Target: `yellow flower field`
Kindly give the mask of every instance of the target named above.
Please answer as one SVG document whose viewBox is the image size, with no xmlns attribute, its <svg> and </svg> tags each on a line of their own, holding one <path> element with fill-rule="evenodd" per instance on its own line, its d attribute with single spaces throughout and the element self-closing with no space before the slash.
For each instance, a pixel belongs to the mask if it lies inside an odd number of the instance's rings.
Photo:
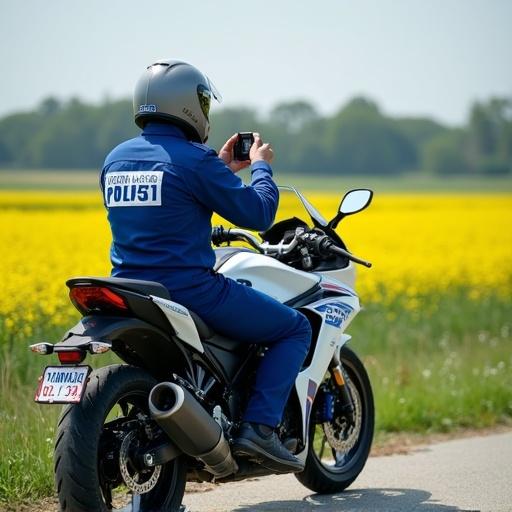
<svg viewBox="0 0 512 512">
<path fill-rule="evenodd" d="M 412 310 L 422 305 L 435 308 L 436 296 L 462 287 L 473 300 L 490 294 L 510 298 L 512 287 L 512 195 L 387 194 L 374 196 L 374 202 L 368 210 L 344 220 L 338 230 L 354 253 L 375 263 L 372 269 L 358 267 L 358 289 L 364 302 L 388 302 L 404 296 L 404 306 Z M 0 221 L 2 240 L 0 314 L 6 330 L 31 335 L 34 324 L 42 314 L 55 325 L 65 325 L 73 311 L 68 301 L 65 279 L 78 275 L 108 275 L 110 268 L 108 257 L 110 233 L 99 193 L 20 192 L 0 192 Z M 340 197 L 336 194 L 306 194 L 312 203 L 328 218 L 337 210 Z"/>
</svg>

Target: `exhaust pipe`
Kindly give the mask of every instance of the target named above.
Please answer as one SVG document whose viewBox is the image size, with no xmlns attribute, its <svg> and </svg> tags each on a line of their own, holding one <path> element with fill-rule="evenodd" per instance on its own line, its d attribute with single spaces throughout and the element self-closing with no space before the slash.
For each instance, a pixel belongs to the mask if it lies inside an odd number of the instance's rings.
<svg viewBox="0 0 512 512">
<path fill-rule="evenodd" d="M 174 383 L 163 382 L 156 385 L 151 391 L 149 397 L 149 409 L 152 417 L 176 445 L 186 454 L 201 460 L 206 466 L 206 470 L 218 478 L 225 477 L 236 472 L 238 467 L 231 454 L 229 444 L 225 438 L 222 429 L 200 404 L 188 390 Z"/>
</svg>

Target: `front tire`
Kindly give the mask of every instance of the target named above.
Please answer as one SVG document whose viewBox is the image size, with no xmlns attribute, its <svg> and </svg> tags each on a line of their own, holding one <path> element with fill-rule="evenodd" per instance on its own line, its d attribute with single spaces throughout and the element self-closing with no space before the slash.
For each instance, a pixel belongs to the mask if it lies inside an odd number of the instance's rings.
<svg viewBox="0 0 512 512">
<path fill-rule="evenodd" d="M 152 490 L 139 494 L 130 492 L 124 484 L 119 461 L 123 443 L 116 441 L 126 433 L 127 442 L 134 437 L 135 430 L 128 430 L 140 420 L 150 419 L 147 409 L 147 398 L 156 381 L 142 369 L 126 365 L 111 365 L 92 372 L 84 396 L 79 404 L 69 405 L 64 408 L 58 424 L 54 456 L 55 480 L 60 504 L 61 512 L 104 512 L 116 510 L 138 510 L 142 512 L 158 511 L 174 512 L 179 510 L 184 493 L 186 478 L 186 463 L 181 457 L 159 467 L 157 477 L 150 480 L 151 474 L 147 477 Z M 123 413 L 113 420 L 113 412 L 119 408 Z M 115 492 L 124 492 L 126 496 L 117 496 Z M 142 479 L 138 474 L 134 481 Z"/>
<path fill-rule="evenodd" d="M 360 420 L 356 420 L 350 435 L 346 440 L 337 440 L 334 431 L 343 423 L 336 414 L 336 408 L 331 422 L 319 423 L 317 419 L 319 414 L 321 394 L 317 394 L 311 415 L 309 430 L 309 442 L 307 459 L 304 471 L 296 474 L 296 478 L 305 486 L 315 492 L 324 494 L 341 492 L 349 486 L 357 477 L 362 470 L 369 455 L 374 431 L 374 406 L 373 395 L 369 379 L 366 370 L 357 355 L 345 345 L 340 352 L 340 359 L 346 375 L 346 381 L 355 406 L 359 407 L 359 411 L 355 416 Z M 322 384 L 330 389 L 336 390 L 336 386 L 332 380 L 332 376 L 328 373 Z M 331 444 L 340 444 L 336 447 L 343 449 L 337 451 Z M 326 457 L 325 448 L 332 453 Z"/>
</svg>

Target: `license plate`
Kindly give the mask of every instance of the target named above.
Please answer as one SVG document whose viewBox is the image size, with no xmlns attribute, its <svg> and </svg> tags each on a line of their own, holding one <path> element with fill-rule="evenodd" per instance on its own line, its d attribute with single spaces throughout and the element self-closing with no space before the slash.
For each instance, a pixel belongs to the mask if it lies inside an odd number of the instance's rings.
<svg viewBox="0 0 512 512">
<path fill-rule="evenodd" d="M 38 388 L 35 395 L 35 401 L 39 403 L 79 403 L 86 386 L 89 374 L 92 369 L 88 366 L 50 366 L 45 368 L 43 375 L 40 377 Z"/>
</svg>

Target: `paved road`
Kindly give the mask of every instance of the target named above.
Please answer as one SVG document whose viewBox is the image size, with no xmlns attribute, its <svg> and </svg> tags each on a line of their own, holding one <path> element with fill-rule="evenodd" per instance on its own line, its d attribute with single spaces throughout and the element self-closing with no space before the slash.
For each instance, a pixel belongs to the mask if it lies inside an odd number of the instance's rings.
<svg viewBox="0 0 512 512">
<path fill-rule="evenodd" d="M 192 512 L 304 512 L 309 511 L 332 512 L 512 512 L 512 432 L 496 435 L 455 440 L 425 447 L 411 454 L 370 458 L 364 470 L 354 484 L 346 491 L 337 495 L 321 496 L 313 494 L 290 475 L 271 476 L 244 482 L 225 484 L 209 492 L 186 494 L 184 501 Z"/>
</svg>

